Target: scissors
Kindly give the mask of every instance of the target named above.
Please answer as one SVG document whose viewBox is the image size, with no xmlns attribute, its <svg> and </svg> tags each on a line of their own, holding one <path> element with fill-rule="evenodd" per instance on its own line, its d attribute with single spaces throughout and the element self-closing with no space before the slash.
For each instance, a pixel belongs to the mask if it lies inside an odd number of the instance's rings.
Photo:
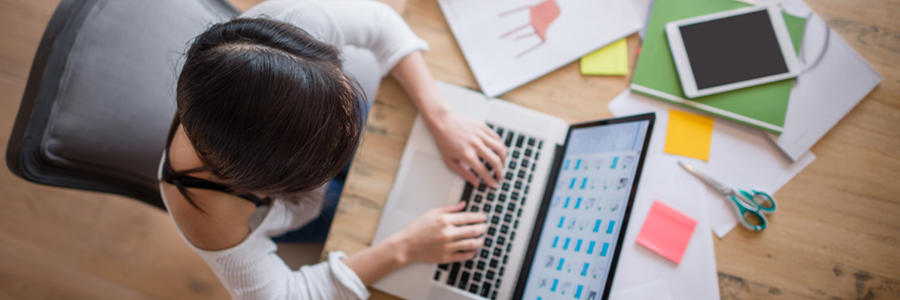
<svg viewBox="0 0 900 300">
<path fill-rule="evenodd" d="M 721 194 L 726 200 L 730 200 L 736 214 L 741 224 L 748 229 L 754 231 L 760 231 L 766 228 L 768 222 L 765 215 L 774 212 L 777 208 L 775 199 L 768 193 L 756 190 L 744 190 L 731 187 L 725 185 L 698 171 L 691 166 L 679 161 L 679 165 L 696 177 L 702 181 L 711 188 Z M 752 221 L 747 218 L 757 218 L 759 221 Z"/>
</svg>

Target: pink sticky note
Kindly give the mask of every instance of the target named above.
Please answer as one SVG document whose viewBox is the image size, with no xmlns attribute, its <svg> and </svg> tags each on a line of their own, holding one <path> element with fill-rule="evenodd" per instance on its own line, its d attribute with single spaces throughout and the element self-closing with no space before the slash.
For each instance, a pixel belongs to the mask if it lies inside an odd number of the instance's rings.
<svg viewBox="0 0 900 300">
<path fill-rule="evenodd" d="M 697 224 L 695 220 L 656 200 L 653 204 L 636 240 L 637 243 L 678 264 L 681 260 L 695 228 Z"/>
</svg>

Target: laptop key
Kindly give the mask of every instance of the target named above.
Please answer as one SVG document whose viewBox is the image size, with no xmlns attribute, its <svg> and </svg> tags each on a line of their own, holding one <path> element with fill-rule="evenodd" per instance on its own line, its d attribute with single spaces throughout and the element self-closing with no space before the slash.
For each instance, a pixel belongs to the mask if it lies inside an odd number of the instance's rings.
<svg viewBox="0 0 900 300">
<path fill-rule="evenodd" d="M 476 195 L 473 200 L 476 202 L 474 203 L 481 203 L 483 198 L 481 195 Z"/>
<path fill-rule="evenodd" d="M 471 284 L 469 288 L 469 292 L 475 294 L 478 292 L 478 285 L 473 283 L 474 284 Z"/>
<path fill-rule="evenodd" d="M 497 216 L 493 216 L 491 219 L 491 223 L 495 225 L 499 223 L 499 217 Z"/>
<path fill-rule="evenodd" d="M 481 281 L 482 277 L 482 274 L 479 272 L 475 272 L 472 277 L 472 281 L 475 282 Z"/>
<path fill-rule="evenodd" d="M 525 178 L 526 172 L 523 170 L 519 170 L 518 173 L 518 178 L 523 179 Z M 532 166 L 534 166 L 533 164 Z"/>
<path fill-rule="evenodd" d="M 539 141 L 537 148 L 540 149 L 541 149 L 543 143 L 542 139 L 541 141 Z"/>
<path fill-rule="evenodd" d="M 514 240 L 516 232 L 514 231 L 510 233 L 509 240 L 512 241 Z M 517 222 L 516 223 L 517 225 Z"/>
<path fill-rule="evenodd" d="M 517 150 L 514 150 L 512 153 L 512 158 L 517 159 L 519 158 L 520 154 L 521 153 Z"/>
<path fill-rule="evenodd" d="M 493 280 L 495 275 L 494 271 L 488 270 L 485 274 L 485 280 Z"/>
<path fill-rule="evenodd" d="M 529 162 L 529 160 L 525 159 L 523 159 L 520 164 L 521 164 L 522 168 L 528 168 Z M 526 153 L 529 153 L 530 150 L 526 150 Z M 528 156 L 527 154 L 526 156 Z"/>
<path fill-rule="evenodd" d="M 522 185 L 522 181 L 519 181 L 517 180 L 514 185 L 514 188 L 517 189 L 521 189 L 523 184 Z"/>
<path fill-rule="evenodd" d="M 511 202 L 510 202 L 507 207 L 508 212 L 509 211 L 511 211 L 515 210 L 516 206 L 515 203 Z"/>
<path fill-rule="evenodd" d="M 502 253 L 502 248 L 498 247 L 495 247 L 493 250 L 493 255 L 499 257 Z M 494 267 L 496 267 L 492 260 L 491 266 Z"/>
<path fill-rule="evenodd" d="M 435 281 L 439 281 L 440 279 L 441 271 L 439 270 L 438 269 L 435 273 L 433 280 Z"/>
<path fill-rule="evenodd" d="M 510 187 L 509 183 L 504 182 L 503 184 L 502 182 L 501 189 L 504 191 L 508 191 Z"/>
<path fill-rule="evenodd" d="M 502 261 L 502 262 L 504 265 L 507 264 L 508 260 L 508 255 L 504 255 Z M 501 271 L 500 276 L 502 276 L 502 272 Z"/>
<path fill-rule="evenodd" d="M 463 271 L 460 277 L 458 288 L 465 290 L 468 286 L 468 281 L 470 274 L 469 272 Z"/>
<path fill-rule="evenodd" d="M 490 255 L 490 251 L 483 249 L 480 254 L 481 257 L 487 259 Z M 456 265 L 458 265 L 458 263 L 453 263 Z M 452 270 L 451 269 L 451 274 L 453 274 Z M 458 271 L 458 266 L 457 268 L 457 273 Z"/>
<path fill-rule="evenodd" d="M 491 267 L 493 268 L 497 268 L 499 265 L 499 261 L 495 259 L 491 259 L 490 264 Z"/>
<path fill-rule="evenodd" d="M 495 194 L 494 193 L 490 193 L 486 195 L 486 199 L 489 201 L 493 201 L 495 197 Z"/>
<path fill-rule="evenodd" d="M 490 211 L 492 207 L 490 204 L 486 203 L 485 203 L 483 207 L 483 211 L 487 212 L 491 212 Z"/>
<path fill-rule="evenodd" d="M 506 240 L 503 236 L 498 236 L 496 242 L 498 246 L 503 246 L 505 244 Z"/>
<path fill-rule="evenodd" d="M 509 131 L 506 139 L 505 140 L 504 144 L 508 147 L 510 147 L 512 143 L 514 133 L 511 131 Z"/>
<path fill-rule="evenodd" d="M 507 252 L 511 252 L 511 248 L 513 244 L 509 243 L 511 244 L 507 244 L 506 251 Z"/>
<path fill-rule="evenodd" d="M 489 234 L 487 235 L 494 236 L 496 232 L 496 228 L 492 226 L 491 228 L 490 226 L 487 232 Z"/>
<path fill-rule="evenodd" d="M 484 270 L 486 266 L 486 264 L 483 260 L 479 260 L 476 265 L 476 268 L 479 270 Z M 475 273 L 478 274 L 480 278 L 480 274 L 479 273 Z"/>
<path fill-rule="evenodd" d="M 519 135 L 516 142 L 516 146 L 517 148 L 521 148 L 523 144 L 524 138 L 524 136 Z"/>
<path fill-rule="evenodd" d="M 502 225 L 500 229 L 500 232 L 503 234 L 507 234 L 509 230 L 509 227 L 506 225 Z"/>
<path fill-rule="evenodd" d="M 499 277 L 496 282 L 495 288 L 500 288 L 501 283 L 501 279 Z"/>
<path fill-rule="evenodd" d="M 535 152 L 534 159 L 536 162 L 539 158 L 539 153 L 541 152 Z"/>
<path fill-rule="evenodd" d="M 481 291 L 480 296 L 484 297 L 488 297 L 489 294 L 491 289 L 491 284 L 489 283 L 484 283 Z"/>
<path fill-rule="evenodd" d="M 510 172 L 506 172 L 505 176 L 503 177 L 508 180 L 512 180 L 514 175 Z"/>
<path fill-rule="evenodd" d="M 485 191 L 487 187 L 484 183 L 480 183 L 477 189 L 478 191 L 483 192 Z"/>
<path fill-rule="evenodd" d="M 520 205 L 525 205 L 526 199 L 527 198 L 523 196 L 520 202 Z"/>
<path fill-rule="evenodd" d="M 532 151 L 531 149 L 525 149 L 524 152 L 524 156 L 527 157 L 531 157 Z"/>
<path fill-rule="evenodd" d="M 502 277 L 504 273 L 505 269 L 506 268 L 502 267 L 499 270 L 498 274 Z"/>
<path fill-rule="evenodd" d="M 518 220 L 515 220 L 513 224 L 513 228 L 516 229 L 517 229 L 519 223 Z"/>
<path fill-rule="evenodd" d="M 477 206 L 471 206 L 470 211 L 473 212 L 477 212 L 479 211 L 479 207 Z"/>
<path fill-rule="evenodd" d="M 494 129 L 494 125 L 489 123 L 486 123 L 486 124 L 490 129 Z"/>
<path fill-rule="evenodd" d="M 504 129 L 500 127 L 498 127 L 496 131 L 498 135 L 502 137 L 503 135 Z"/>
<path fill-rule="evenodd" d="M 530 185 L 526 185 L 524 191 L 525 194 L 528 194 L 530 189 Z"/>
<path fill-rule="evenodd" d="M 515 169 L 517 165 L 515 161 L 510 161 L 508 167 L 510 169 Z"/>
<path fill-rule="evenodd" d="M 536 164 L 532 164 L 531 167 L 531 171 L 534 172 L 536 168 Z"/>
<path fill-rule="evenodd" d="M 472 268 L 474 265 L 474 261 L 472 260 L 467 260 L 469 261 L 465 261 L 464 265 L 466 269 L 472 269 Z"/>
<path fill-rule="evenodd" d="M 439 264 L 438 267 L 439 269 L 447 271 L 449 267 L 449 264 Z"/>
<path fill-rule="evenodd" d="M 447 284 L 453 286 L 456 284 L 456 278 L 459 272 L 459 271 L 461 264 L 457 262 L 452 264 L 450 272 L 447 280 Z"/>
<path fill-rule="evenodd" d="M 484 243 L 483 242 L 484 247 L 491 247 L 493 242 L 491 239 L 487 238 L 485 238 Z"/>
<path fill-rule="evenodd" d="M 503 209 L 502 205 L 496 205 L 494 209 L 495 213 L 499 214 L 502 213 Z"/>
<path fill-rule="evenodd" d="M 511 214 L 508 213 L 504 215 L 504 221 L 507 222 L 512 222 L 512 218 L 513 218 Z"/>
<path fill-rule="evenodd" d="M 534 138 L 529 138 L 527 144 L 527 145 L 532 146 L 534 146 L 536 141 L 535 140 Z"/>
<path fill-rule="evenodd" d="M 500 202 L 505 202 L 506 198 L 506 195 L 502 194 L 500 194 L 499 196 L 498 194 L 498 199 L 496 199 Z"/>
<path fill-rule="evenodd" d="M 519 196 L 518 192 L 513 192 L 510 194 L 510 198 L 515 201 L 516 200 L 518 200 Z"/>
<path fill-rule="evenodd" d="M 490 297 L 491 300 L 496 300 L 497 298 L 497 291 L 493 291 L 491 295 L 491 299 Z"/>
<path fill-rule="evenodd" d="M 465 185 L 465 187 L 462 195 L 461 200 L 464 201 L 468 202 L 471 196 L 472 192 L 474 188 L 471 184 L 467 182 Z"/>
<path fill-rule="evenodd" d="M 532 175 L 530 174 L 529 173 L 527 180 L 528 183 L 531 183 L 532 179 Z"/>
</svg>

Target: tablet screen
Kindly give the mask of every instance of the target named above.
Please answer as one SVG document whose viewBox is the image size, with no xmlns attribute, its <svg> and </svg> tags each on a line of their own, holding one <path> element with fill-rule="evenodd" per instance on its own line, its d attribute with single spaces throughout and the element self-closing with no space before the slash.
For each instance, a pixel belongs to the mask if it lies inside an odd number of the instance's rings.
<svg viewBox="0 0 900 300">
<path fill-rule="evenodd" d="M 789 72 L 767 10 L 753 12 L 679 27 L 698 90 Z"/>
</svg>

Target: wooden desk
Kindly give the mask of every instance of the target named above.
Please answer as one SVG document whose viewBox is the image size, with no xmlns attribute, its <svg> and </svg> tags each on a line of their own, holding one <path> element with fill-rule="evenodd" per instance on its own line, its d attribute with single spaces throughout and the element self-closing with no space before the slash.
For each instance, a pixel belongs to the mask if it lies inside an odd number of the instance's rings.
<svg viewBox="0 0 900 300">
<path fill-rule="evenodd" d="M 723 299 L 775 298 L 780 299 L 900 299 L 900 140 L 900 3 L 896 0 L 809 0 L 808 4 L 885 77 L 884 81 L 812 149 L 819 158 L 776 194 L 780 201 L 779 212 L 770 218 L 774 225 L 759 235 L 737 228 L 724 239 L 715 239 L 720 291 Z M 417 111 L 399 85 L 389 78 L 381 86 L 370 115 L 363 143 L 353 164 L 325 249 L 353 253 L 369 246 L 396 173 L 401 155 Z M 571 64 L 499 97 L 508 101 L 576 122 L 612 117 L 605 105 L 627 87 L 632 77 L 600 77 L 579 75 L 577 63 Z M 435 0 L 409 0 L 403 16 L 418 35 L 429 42 L 431 49 L 426 58 L 436 78 L 479 91 L 478 86 Z M 633 70 L 639 39 L 636 34 L 628 37 L 630 66 Z M 373 299 L 390 299 L 394 297 L 373 289 Z"/>
</svg>

